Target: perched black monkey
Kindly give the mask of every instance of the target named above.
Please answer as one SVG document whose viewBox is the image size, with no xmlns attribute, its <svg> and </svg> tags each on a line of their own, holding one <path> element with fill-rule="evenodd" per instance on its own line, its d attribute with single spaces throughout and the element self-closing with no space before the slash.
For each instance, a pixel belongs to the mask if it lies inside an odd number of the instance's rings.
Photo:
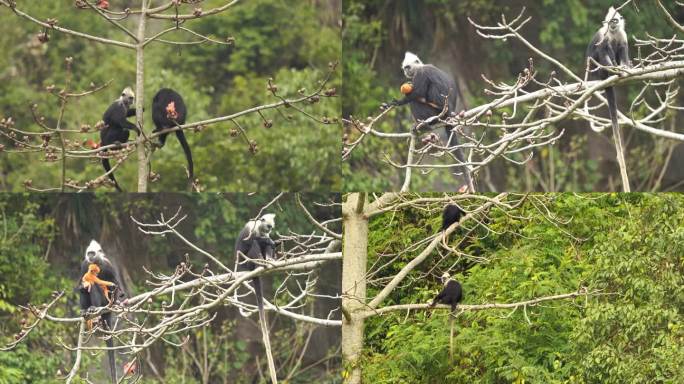
<svg viewBox="0 0 684 384">
<path fill-rule="evenodd" d="M 454 223 L 460 221 L 460 218 L 465 214 L 457 205 L 453 204 L 448 204 L 444 209 L 442 217 L 442 225 L 440 231 L 444 231 L 448 228 Z"/>
<path fill-rule="evenodd" d="M 258 266 L 250 260 L 258 258 L 272 258 L 275 248 L 275 242 L 270 238 L 270 234 L 275 225 L 275 214 L 264 214 L 260 219 L 248 221 L 239 234 L 236 243 L 235 251 L 238 263 L 237 269 L 241 271 L 249 271 L 253 270 Z M 245 257 L 249 255 L 250 251 L 259 252 L 253 255 L 257 257 Z"/>
<path fill-rule="evenodd" d="M 625 29 L 625 23 L 623 17 L 611 6 L 604 20 L 604 24 L 595 34 L 587 49 L 586 55 L 589 62 L 589 71 L 590 79 L 606 79 L 612 74 L 608 71 L 598 67 L 592 60 L 605 67 L 610 66 L 615 67 L 620 66 L 631 67 L 628 51 L 628 41 Z M 613 135 L 615 140 L 617 158 L 620 169 L 624 192 L 629 192 L 630 188 L 624 155 L 624 146 L 618 123 L 618 114 L 614 87 L 606 87 L 604 91 L 607 100 Z M 599 131 L 603 128 L 592 123 L 592 130 Z M 587 103 L 585 103 L 585 113 L 589 113 Z"/>
<path fill-rule="evenodd" d="M 462 288 L 459 282 L 450 278 L 449 273 L 445 272 L 441 278 L 443 285 L 442 289 L 429 305 L 429 308 L 433 308 L 437 303 L 450 305 L 450 310 L 451 312 L 449 317 L 450 329 L 450 337 L 449 356 L 453 358 L 454 315 L 455 310 L 462 299 Z"/>
<path fill-rule="evenodd" d="M 260 219 L 248 221 L 241 231 L 236 242 L 235 250 L 237 267 L 236 270 L 241 271 L 253 271 L 258 265 L 250 260 L 256 259 L 270 259 L 274 258 L 275 249 L 276 243 L 270 238 L 270 234 L 274 228 L 275 224 L 275 214 L 264 214 Z M 255 292 L 261 330 L 263 340 L 267 354 L 267 358 L 269 366 L 269 372 L 272 382 L 277 382 L 274 360 L 272 356 L 266 316 L 263 304 L 263 293 L 261 279 L 258 277 L 254 277 L 251 282 Z"/>
<path fill-rule="evenodd" d="M 100 133 L 101 142 L 100 147 L 115 144 L 122 144 L 127 142 L 129 138 L 130 130 L 132 130 L 139 134 L 139 128 L 134 124 L 128 121 L 127 118 L 136 115 L 136 110 L 132 106 L 135 101 L 135 95 L 133 91 L 130 87 L 126 87 L 122 92 L 121 96 L 111 104 L 103 115 L 104 127 Z M 108 158 L 102 158 L 102 164 L 106 172 L 110 172 L 111 168 Z M 115 178 L 112 171 L 108 176 L 113 182 L 117 191 L 122 191 Z"/>
<path fill-rule="evenodd" d="M 610 7 L 603 23 L 604 25 L 595 33 L 591 42 L 587 48 L 586 57 L 591 59 L 603 66 L 620 66 L 631 67 L 631 62 L 628 54 L 629 49 L 627 36 L 625 30 L 625 25 L 624 18 L 612 7 Z M 608 103 L 609 111 L 613 129 L 616 130 L 618 126 L 618 122 L 615 92 L 613 87 L 608 87 L 604 89 Z M 610 72 L 604 69 L 599 69 L 596 64 L 590 61 L 589 68 L 589 80 L 603 80 L 610 76 Z M 592 128 L 596 129 L 593 125 Z"/>
<path fill-rule="evenodd" d="M 163 130 L 185 124 L 187 115 L 187 111 L 186 106 L 181 96 L 175 90 L 164 88 L 159 90 L 153 98 L 152 113 L 152 118 L 156 128 L 153 132 L 158 132 Z M 176 130 L 175 134 L 184 151 L 188 166 L 188 174 L 191 185 L 194 180 L 194 176 L 193 163 L 191 151 L 184 134 L 183 130 Z M 160 148 L 164 146 L 168 133 L 164 133 L 159 136 L 159 142 Z"/>
<path fill-rule="evenodd" d="M 81 273 L 79 283 L 80 305 L 83 316 L 87 316 L 91 312 L 101 307 L 105 307 L 116 301 L 123 296 L 116 269 L 112 263 L 105 255 L 99 243 L 93 239 L 86 250 L 85 256 L 81 266 Z M 107 351 L 110 368 L 110 373 L 113 384 L 117 382 L 116 371 L 115 352 L 111 349 Z M 103 329 L 110 331 L 113 330 L 113 317 L 111 312 L 105 312 L 100 315 Z M 92 269 L 91 264 L 97 265 L 96 274 L 99 280 L 112 285 L 105 286 L 92 281 L 88 282 L 85 277 Z M 109 337 L 106 341 L 107 348 L 113 348 L 113 338 Z"/>
<path fill-rule="evenodd" d="M 397 106 L 409 104 L 414 119 L 422 121 L 441 114 L 447 101 L 447 117 L 456 112 L 457 104 L 460 98 L 459 90 L 454 79 L 444 71 L 431 64 L 424 64 L 414 53 L 406 52 L 402 65 L 402 69 L 406 78 L 411 80 L 411 84 L 404 98 L 400 100 L 393 100 L 390 104 Z M 452 132 L 453 126 L 446 126 L 445 131 L 447 147 L 453 147 L 458 145 L 458 139 L 456 133 Z M 472 187 L 471 175 L 468 167 L 463 167 L 465 180 L 468 188 Z M 459 147 L 455 152 L 457 159 L 462 162 L 466 161 L 462 151 Z M 431 125 L 437 124 L 435 120 Z"/>
<path fill-rule="evenodd" d="M 433 300 L 430 305 L 431 308 L 435 306 L 437 303 L 449 305 L 451 306 L 451 312 L 455 311 L 459 302 L 461 302 L 462 298 L 462 289 L 460 283 L 455 280 L 451 279 L 449 273 L 446 272 L 442 275 L 441 280 L 444 286 L 442 290 L 439 293 Z"/>
</svg>

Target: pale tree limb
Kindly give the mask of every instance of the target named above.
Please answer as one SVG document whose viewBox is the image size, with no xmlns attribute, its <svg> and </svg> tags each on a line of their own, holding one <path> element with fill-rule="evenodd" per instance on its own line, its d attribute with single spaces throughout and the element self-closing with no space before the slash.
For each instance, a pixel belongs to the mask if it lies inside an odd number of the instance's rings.
<svg viewBox="0 0 684 384">
<path fill-rule="evenodd" d="M 82 351 L 83 342 L 85 335 L 85 327 L 86 321 L 85 319 L 81 319 L 79 328 L 76 355 L 73 366 L 68 375 L 66 379 L 66 384 L 70 384 L 77 374 L 80 366 Z"/>
<path fill-rule="evenodd" d="M 524 307 L 533 306 L 542 302 L 569 299 L 585 296 L 593 296 L 603 294 L 598 291 L 589 291 L 584 287 L 575 292 L 553 295 L 539 297 L 523 301 L 510 303 L 465 304 L 459 304 L 457 308 L 461 312 L 470 311 L 479 311 L 491 309 L 516 309 L 520 307 Z M 422 303 L 418 304 L 404 304 L 387 306 L 372 310 L 368 310 L 360 313 L 361 316 L 368 317 L 400 311 L 439 309 L 451 310 L 450 305 L 438 304 L 432 307 L 430 303 Z"/>
<path fill-rule="evenodd" d="M 143 125 L 144 106 L 143 102 L 144 88 L 144 44 L 146 29 L 146 11 L 148 4 L 148 0 L 141 0 L 142 6 L 138 24 L 136 51 L 136 96 L 136 124 L 140 132 L 136 141 L 138 161 L 138 170 L 137 191 L 143 193 L 148 191 L 149 170 L 149 164 L 148 151 L 144 144 Z"/>
<path fill-rule="evenodd" d="M 421 253 L 403 267 L 391 280 L 366 306 L 371 309 L 376 309 L 406 277 L 410 272 L 427 259 L 441 241 L 442 237 L 436 236 L 425 248 Z M 508 195 L 506 192 L 495 197 L 492 202 L 485 203 L 476 210 L 469 213 L 461 218 L 461 222 L 466 221 L 478 213 L 485 211 L 495 204 L 505 199 Z M 447 236 L 459 226 L 460 222 L 456 222 L 445 231 L 445 236 Z"/>
<path fill-rule="evenodd" d="M 0 5 L 10 8 L 12 12 L 21 17 L 26 19 L 47 29 L 53 30 L 73 36 L 105 44 L 117 46 L 130 49 L 135 49 L 135 45 L 115 40 L 99 37 L 76 31 L 58 26 L 54 24 L 41 21 L 17 9 L 10 0 L 0 0 Z"/>
</svg>

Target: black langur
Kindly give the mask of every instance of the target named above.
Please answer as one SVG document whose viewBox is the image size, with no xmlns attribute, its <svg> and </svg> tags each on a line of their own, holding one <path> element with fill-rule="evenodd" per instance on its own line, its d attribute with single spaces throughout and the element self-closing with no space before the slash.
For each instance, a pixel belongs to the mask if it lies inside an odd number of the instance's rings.
<svg viewBox="0 0 684 384">
<path fill-rule="evenodd" d="M 127 118 L 135 115 L 136 111 L 133 105 L 135 101 L 135 95 L 133 91 L 130 87 L 126 87 L 122 92 L 120 97 L 112 103 L 103 115 L 104 126 L 100 133 L 101 142 L 99 147 L 115 144 L 122 144 L 128 141 L 131 129 L 140 135 L 139 128 L 134 124 L 128 121 Z M 122 191 L 115 178 L 110 165 L 108 158 L 102 158 L 102 164 L 110 179 L 112 180 L 117 191 Z"/>
<path fill-rule="evenodd" d="M 250 260 L 257 258 L 268 259 L 273 258 L 276 243 L 271 239 L 270 234 L 275 225 L 275 214 L 263 214 L 259 220 L 251 220 L 247 222 L 239 234 L 236 244 L 237 269 L 243 271 L 253 271 L 258 265 Z"/>
<path fill-rule="evenodd" d="M 154 130 L 155 133 L 163 130 L 185 124 L 187 115 L 187 111 L 186 106 L 180 94 L 173 90 L 166 88 L 162 88 L 156 94 L 153 99 L 152 110 L 152 118 L 156 128 Z M 188 175 L 191 185 L 194 181 L 194 176 L 193 163 L 191 151 L 184 134 L 183 130 L 176 130 L 175 134 L 184 151 L 188 166 Z M 159 146 L 164 147 L 168 132 L 159 135 Z"/>
<path fill-rule="evenodd" d="M 270 235 L 275 225 L 275 214 L 264 214 L 260 219 L 248 221 L 239 234 L 235 247 L 237 271 L 253 271 L 258 265 L 250 260 L 259 259 L 270 259 L 274 258 L 276 243 L 271 239 Z M 255 293 L 256 301 L 259 314 L 259 321 L 269 366 L 269 374 L 273 383 L 277 383 L 276 371 L 271 349 L 266 317 L 263 305 L 263 295 L 261 279 L 258 277 L 253 277 L 251 284 Z"/>
<path fill-rule="evenodd" d="M 588 76 L 590 80 L 603 80 L 612 75 L 608 70 L 598 67 L 596 63 L 605 67 L 631 67 L 628 49 L 629 49 L 627 36 L 625 30 L 625 21 L 618 11 L 610 7 L 601 28 L 595 33 L 591 42 L 587 48 L 586 55 L 588 63 Z M 624 191 L 628 192 L 630 188 L 628 182 L 621 135 L 619 130 L 615 91 L 613 87 L 605 87 L 604 92 L 607 100 L 612 129 L 616 144 L 616 150 L 622 178 Z M 603 129 L 592 122 L 591 126 L 594 131 L 599 132 Z M 585 101 L 585 113 L 589 113 L 587 104 Z"/>
<path fill-rule="evenodd" d="M 440 231 L 444 231 L 448 228 L 454 223 L 459 222 L 464 213 L 457 205 L 453 204 L 448 204 L 444 209 L 442 216 L 442 223 Z"/>
<path fill-rule="evenodd" d="M 449 318 L 450 328 L 450 343 L 449 350 L 450 358 L 453 358 L 453 343 L 454 327 L 453 316 L 458 304 L 462 299 L 462 288 L 459 282 L 450 278 L 450 274 L 446 272 L 442 275 L 441 279 L 443 286 L 442 290 L 439 293 L 428 306 L 432 309 L 437 303 L 450 305 L 451 309 Z"/>
<path fill-rule="evenodd" d="M 631 63 L 628 51 L 628 41 L 625 29 L 625 22 L 623 17 L 612 7 L 610 7 L 601 28 L 595 33 L 591 42 L 587 48 L 586 56 L 589 61 L 588 69 L 589 80 L 603 80 L 607 78 L 612 74 L 608 71 L 598 67 L 596 63 L 608 67 L 615 67 L 620 66 L 631 67 Z M 608 87 L 604 89 L 608 102 L 610 117 L 614 129 L 618 124 L 615 94 L 613 87 Z M 592 125 L 592 128 L 598 129 Z"/>
<path fill-rule="evenodd" d="M 435 116 L 439 116 L 443 111 L 447 100 L 447 113 L 446 118 L 457 112 L 457 103 L 460 98 L 459 90 L 453 77 L 435 66 L 430 64 L 424 64 L 414 53 L 406 52 L 402 65 L 402 69 L 406 78 L 410 80 L 411 84 L 402 86 L 402 93 L 406 94 L 402 100 L 394 100 L 389 104 L 397 106 L 409 104 L 414 118 L 418 121 L 423 121 Z M 456 132 L 451 130 L 455 127 L 446 125 L 445 130 L 447 147 L 451 148 L 459 144 Z M 465 171 L 463 172 L 468 190 L 473 188 L 469 167 L 464 167 Z M 462 150 L 458 147 L 454 152 L 459 161 L 465 162 Z M 430 125 L 437 124 L 436 118 Z"/>
<path fill-rule="evenodd" d="M 99 243 L 93 239 L 86 250 L 85 256 L 81 266 L 81 273 L 79 283 L 80 305 L 82 316 L 87 316 L 101 307 L 105 307 L 115 302 L 123 296 L 116 269 L 112 263 L 105 255 Z M 117 383 L 116 370 L 115 353 L 113 349 L 113 338 L 109 335 L 106 340 L 106 346 L 111 349 L 107 350 L 111 378 L 113 383 Z M 113 331 L 113 317 L 111 312 L 103 312 L 100 316 L 102 324 L 102 328 L 107 331 Z"/>
<path fill-rule="evenodd" d="M 430 308 L 434 307 L 437 303 L 449 305 L 451 306 L 451 312 L 455 311 L 459 302 L 462 300 L 462 288 L 459 282 L 455 280 L 451 279 L 449 273 L 446 272 L 442 275 L 441 280 L 443 284 L 443 288 L 435 298 L 434 298 L 429 306 Z"/>
</svg>

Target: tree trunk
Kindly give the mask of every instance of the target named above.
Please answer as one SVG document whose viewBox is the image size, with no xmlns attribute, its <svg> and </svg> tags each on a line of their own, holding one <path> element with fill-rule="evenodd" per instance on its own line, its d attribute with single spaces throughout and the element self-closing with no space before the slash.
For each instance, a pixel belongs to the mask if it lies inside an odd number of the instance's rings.
<svg viewBox="0 0 684 384">
<path fill-rule="evenodd" d="M 365 279 L 367 263 L 368 219 L 364 214 L 365 194 L 355 193 L 349 195 L 343 206 L 343 227 L 344 233 L 342 283 L 342 306 L 345 314 L 342 325 L 342 353 L 345 364 L 345 384 L 361 384 L 361 372 L 358 362 L 363 345 L 364 318 L 356 314 L 363 309 L 366 301 L 366 283 Z"/>
<path fill-rule="evenodd" d="M 144 137 L 142 133 L 143 127 L 143 114 L 144 102 L 143 98 L 144 92 L 144 49 L 146 22 L 147 0 L 142 0 L 141 11 L 137 34 L 136 61 L 136 124 L 141 131 L 137 138 L 138 170 L 138 183 L 137 192 L 147 192 L 148 187 L 149 169 L 149 162 L 145 146 Z"/>
</svg>

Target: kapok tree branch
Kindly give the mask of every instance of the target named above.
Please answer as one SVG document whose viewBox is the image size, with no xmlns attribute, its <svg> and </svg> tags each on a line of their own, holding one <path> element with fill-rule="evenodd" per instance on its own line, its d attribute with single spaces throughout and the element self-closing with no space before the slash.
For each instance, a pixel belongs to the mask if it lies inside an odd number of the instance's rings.
<svg viewBox="0 0 684 384">
<path fill-rule="evenodd" d="M 459 304 L 457 309 L 461 311 L 479 311 L 491 309 L 515 309 L 522 307 L 533 306 L 540 303 L 548 301 L 571 299 L 584 296 L 592 296 L 605 294 L 598 291 L 593 291 L 589 292 L 586 288 L 582 288 L 575 292 L 540 297 L 524 301 L 511 303 L 495 303 L 471 305 L 467 304 Z M 432 308 L 429 303 L 419 304 L 404 304 L 388 306 L 372 310 L 363 311 L 358 314 L 365 318 L 373 316 L 397 311 L 414 310 L 422 310 Z M 450 305 L 438 304 L 434 308 L 439 309 L 450 309 Z"/>
<path fill-rule="evenodd" d="M 422 252 L 403 267 L 392 279 L 366 306 L 371 309 L 376 309 L 391 293 L 404 279 L 408 274 L 425 260 L 433 251 L 441 241 L 441 236 L 435 236 L 432 241 L 428 244 Z M 444 236 L 448 236 L 452 232 L 459 226 L 461 222 L 467 221 L 479 213 L 487 210 L 496 203 L 500 202 L 506 198 L 507 194 L 503 193 L 495 197 L 492 202 L 488 202 L 482 205 L 478 208 L 462 217 L 460 222 L 454 223 L 445 231 Z"/>
<path fill-rule="evenodd" d="M 84 38 L 93 41 L 105 44 L 117 46 L 130 49 L 135 49 L 135 45 L 133 44 L 110 39 L 99 37 L 62 27 L 56 25 L 56 21 L 50 23 L 41 21 L 16 8 L 16 5 L 8 0 L 0 0 L 0 5 L 10 8 L 15 14 L 26 19 L 47 29 L 53 30 L 77 37 Z"/>
</svg>

